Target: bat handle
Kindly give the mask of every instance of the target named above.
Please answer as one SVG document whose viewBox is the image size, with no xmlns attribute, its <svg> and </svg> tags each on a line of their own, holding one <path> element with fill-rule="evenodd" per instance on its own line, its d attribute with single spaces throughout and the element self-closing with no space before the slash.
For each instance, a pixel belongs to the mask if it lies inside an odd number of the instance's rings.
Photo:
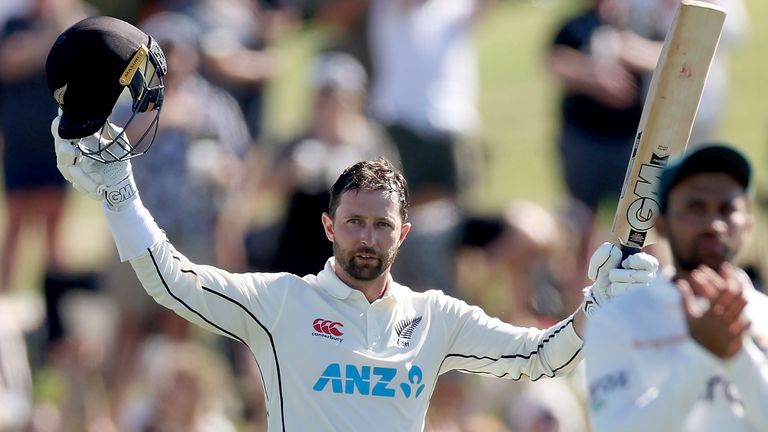
<svg viewBox="0 0 768 432">
<path fill-rule="evenodd" d="M 622 261 L 630 256 L 640 252 L 643 249 L 635 247 L 627 245 L 621 245 L 622 257 Z"/>
</svg>

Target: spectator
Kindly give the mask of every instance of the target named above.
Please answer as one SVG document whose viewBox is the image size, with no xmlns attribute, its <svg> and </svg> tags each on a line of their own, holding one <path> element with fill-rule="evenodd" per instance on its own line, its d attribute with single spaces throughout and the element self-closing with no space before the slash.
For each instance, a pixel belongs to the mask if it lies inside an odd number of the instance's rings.
<svg viewBox="0 0 768 432">
<path fill-rule="evenodd" d="M 328 29 L 332 37 L 328 49 L 347 53 L 359 60 L 368 74 L 372 77 L 372 70 L 368 27 L 369 23 L 367 17 L 370 4 L 370 0 L 296 0 L 297 6 L 323 27 Z"/>
<path fill-rule="evenodd" d="M 623 0 L 589 0 L 587 9 L 566 20 L 559 29 L 549 50 L 547 64 L 562 89 L 560 112 L 561 121 L 558 142 L 558 148 L 565 184 L 575 206 L 586 206 L 590 214 L 582 233 L 579 259 L 585 263 L 594 242 L 598 209 L 601 203 L 615 202 L 619 196 L 643 106 L 641 76 L 648 63 L 648 41 L 622 29 L 627 16 Z"/>
<path fill-rule="evenodd" d="M 56 170 L 55 156 L 51 151 L 51 140 L 45 128 L 46 119 L 56 116 L 56 106 L 47 90 L 44 66 L 49 49 L 60 32 L 73 23 L 86 16 L 85 7 L 79 0 L 30 0 L 24 13 L 8 19 L 0 31 L 0 141 L 5 141 L 2 147 L 3 163 L 3 176 L 6 199 L 5 237 L 2 246 L 0 266 L 0 291 L 9 290 L 17 257 L 18 241 L 24 228 L 33 225 L 41 225 L 45 234 L 44 267 L 49 274 L 61 271 L 62 253 L 57 237 L 66 194 L 63 177 Z"/>
<path fill-rule="evenodd" d="M 545 328 L 558 320 L 573 304 L 572 296 L 581 295 L 581 289 L 572 293 L 566 290 L 579 272 L 571 271 L 573 250 L 560 239 L 572 237 L 567 226 L 557 215 L 532 202 L 516 200 L 509 203 L 500 217 L 470 217 L 463 223 L 462 238 L 457 261 L 464 276 L 460 277 L 462 294 L 471 301 L 476 301 L 505 321 L 515 325 Z M 583 368 L 579 368 L 566 378 L 545 383 L 507 382 L 503 380 L 481 380 L 480 385 L 464 390 L 472 412 L 488 414 L 499 413 L 512 432 L 586 431 L 586 415 L 583 405 Z M 441 388 L 438 384 L 431 406 L 435 404 L 437 393 Z M 487 287 L 496 285 L 499 289 L 492 290 Z"/>
<path fill-rule="evenodd" d="M 45 70 L 46 57 L 57 35 L 71 24 L 86 17 L 92 9 L 80 0 L 32 0 L 27 3 L 25 13 L 7 20 L 0 34 L 0 131 L 4 139 L 3 152 L 3 175 L 6 202 L 5 235 L 2 246 L 0 266 L 0 291 L 12 291 L 20 244 L 19 240 L 25 238 L 25 230 L 35 227 L 40 228 L 43 234 L 42 292 L 45 303 L 45 325 L 43 329 L 46 353 L 54 357 L 71 355 L 67 351 L 75 348 L 69 344 L 62 316 L 61 302 L 68 292 L 76 288 L 96 289 L 96 281 L 93 273 L 74 271 L 65 266 L 65 252 L 59 241 L 59 232 L 67 194 L 64 181 L 57 169 L 55 155 L 51 151 L 52 141 L 44 129 L 47 119 L 56 115 L 56 104 L 48 91 Z M 23 288 L 38 290 L 36 286 Z"/>
<path fill-rule="evenodd" d="M 578 395 L 574 390 L 575 383 L 571 377 L 561 380 L 553 380 L 537 385 L 525 385 L 525 388 L 508 409 L 508 418 L 514 432 L 587 432 L 587 417 Z"/>
<path fill-rule="evenodd" d="M 415 205 L 445 198 L 454 200 L 469 182 L 470 173 L 475 174 L 476 153 L 469 144 L 479 125 L 479 115 L 477 109 L 477 73 L 476 54 L 471 38 L 472 30 L 493 0 L 430 0 L 424 1 L 402 0 L 372 0 L 369 12 L 369 24 L 373 77 L 370 110 L 374 118 L 386 126 L 400 154 L 404 174 L 411 188 Z"/>
<path fill-rule="evenodd" d="M 36 309 L 27 307 L 27 304 L 11 297 L 6 293 L 1 293 L 0 298 L 0 430 L 10 432 L 23 431 L 31 420 L 32 410 L 32 380 L 26 345 L 24 338 L 25 334 L 40 325 L 43 317 Z"/>
<path fill-rule="evenodd" d="M 168 11 L 184 14 L 193 19 L 199 27 L 198 33 L 200 53 L 199 57 L 202 75 L 213 84 L 227 91 L 236 100 L 248 127 L 248 131 L 254 140 L 260 140 L 263 130 L 262 120 L 264 104 L 264 84 L 277 73 L 277 60 L 275 54 L 267 49 L 268 44 L 276 35 L 272 35 L 272 29 L 280 29 L 279 22 L 285 21 L 285 14 L 280 13 L 274 0 L 161 0 L 144 10 L 148 17 L 157 12 Z"/>
<path fill-rule="evenodd" d="M 235 426 L 230 418 L 234 402 L 227 390 L 232 385 L 232 378 L 224 362 L 201 344 L 190 341 L 184 342 L 170 340 L 164 337 L 157 336 L 146 340 L 142 347 L 142 372 L 135 377 L 134 396 L 127 401 L 125 410 L 120 421 L 120 430 L 126 432 L 158 432 L 181 431 L 208 432 L 236 432 Z"/>
<path fill-rule="evenodd" d="M 171 12 L 162 12 L 147 19 L 141 25 L 158 42 L 165 53 L 169 71 L 164 78 L 165 94 L 163 105 L 163 120 L 158 130 L 153 151 L 136 162 L 134 170 L 152 183 L 154 192 L 148 192 L 142 198 L 156 213 L 156 217 L 166 223 L 169 237 L 186 246 L 192 255 L 208 260 L 213 259 L 215 229 L 219 212 L 226 195 L 238 181 L 242 160 L 250 144 L 247 127 L 235 101 L 228 93 L 204 79 L 199 73 L 198 38 L 201 29 L 193 20 L 182 14 Z M 172 202 L 164 198 L 163 191 L 173 190 L 185 199 Z"/>
<path fill-rule="evenodd" d="M 731 52 L 744 42 L 748 36 L 750 24 L 748 12 L 742 0 L 704 0 L 726 10 L 727 14 L 721 38 L 709 71 L 689 142 L 693 146 L 717 139 L 728 107 L 729 81 L 729 57 Z M 679 4 L 677 0 L 621 0 L 628 3 L 629 7 L 628 13 L 629 17 L 627 24 L 630 29 L 646 38 L 656 41 L 653 48 L 657 59 L 663 42 Z M 653 68 L 649 68 L 644 77 L 646 87 L 650 82 Z"/>
</svg>

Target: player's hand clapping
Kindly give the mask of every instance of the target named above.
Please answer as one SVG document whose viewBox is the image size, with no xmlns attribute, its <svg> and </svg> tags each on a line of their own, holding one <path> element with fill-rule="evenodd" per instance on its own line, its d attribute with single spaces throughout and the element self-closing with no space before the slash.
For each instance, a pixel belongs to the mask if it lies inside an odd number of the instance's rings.
<svg viewBox="0 0 768 432">
<path fill-rule="evenodd" d="M 750 326 L 750 322 L 742 313 L 747 303 L 741 283 L 730 264 L 724 263 L 719 273 L 704 265 L 692 271 L 688 279 L 683 279 L 676 281 L 683 296 L 683 303 L 690 333 L 692 338 L 703 347 L 719 358 L 726 359 L 730 358 L 740 351 L 743 343 L 743 336 Z M 695 296 L 709 302 L 703 310 L 697 303 Z"/>
</svg>

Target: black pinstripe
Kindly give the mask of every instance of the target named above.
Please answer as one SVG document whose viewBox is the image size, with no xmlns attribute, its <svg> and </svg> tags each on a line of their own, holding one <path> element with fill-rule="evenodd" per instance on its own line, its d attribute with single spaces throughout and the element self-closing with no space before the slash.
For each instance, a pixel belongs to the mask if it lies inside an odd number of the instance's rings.
<svg viewBox="0 0 768 432">
<path fill-rule="evenodd" d="M 236 305 L 245 312 L 262 328 L 269 338 L 275 362 L 280 400 L 280 409 L 282 429 L 285 432 L 285 420 L 284 405 L 281 376 L 279 364 L 273 337 L 267 329 L 255 316 L 252 312 L 239 302 L 223 294 L 202 285 L 203 290 L 218 296 Z M 149 254 L 159 277 L 169 295 L 208 324 L 234 339 L 246 345 L 248 345 L 243 339 L 212 322 L 187 304 L 173 293 L 164 279 L 158 265 L 152 250 L 148 249 Z M 182 273 L 190 273 L 199 277 L 194 271 L 181 269 Z M 181 261 L 178 257 L 172 255 L 173 259 Z M 265 391 L 266 396 L 266 386 L 264 386 Z"/>
<path fill-rule="evenodd" d="M 441 370 L 443 362 L 450 357 L 471 358 L 479 360 L 489 360 L 495 362 L 504 359 L 512 359 L 516 358 L 529 359 L 534 355 L 538 355 L 541 351 L 546 343 L 550 341 L 561 331 L 573 323 L 573 318 L 571 318 L 559 328 L 552 333 L 537 346 L 536 350 L 526 354 L 515 354 L 503 355 L 499 357 L 480 356 L 469 354 L 459 354 L 457 353 L 447 354 L 441 363 L 440 368 L 438 368 L 438 372 Z M 580 347 L 567 362 L 553 370 L 553 375 L 547 375 L 543 373 L 535 378 L 531 378 L 532 381 L 536 381 L 544 376 L 549 377 L 554 377 L 556 372 L 568 366 L 578 355 L 581 351 Z M 506 377 L 508 373 L 501 375 L 496 375 L 489 372 L 481 371 L 476 371 L 464 369 L 457 369 L 455 370 L 468 373 L 489 375 L 501 378 Z M 517 381 L 521 379 L 524 374 L 521 373 L 519 376 L 510 379 Z"/>
</svg>

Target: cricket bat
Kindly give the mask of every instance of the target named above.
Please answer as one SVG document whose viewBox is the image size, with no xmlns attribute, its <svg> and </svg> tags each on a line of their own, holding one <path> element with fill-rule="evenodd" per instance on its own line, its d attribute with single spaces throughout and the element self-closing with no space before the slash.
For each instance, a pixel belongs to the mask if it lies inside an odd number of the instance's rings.
<svg viewBox="0 0 768 432">
<path fill-rule="evenodd" d="M 638 252 L 645 245 L 657 241 L 653 229 L 659 208 L 657 193 L 660 175 L 670 156 L 683 152 L 688 143 L 705 82 L 719 41 L 726 15 L 725 10 L 704 1 L 683 0 L 664 41 L 659 59 L 651 80 L 625 177 L 611 232 L 619 239 L 625 256 Z"/>
</svg>

